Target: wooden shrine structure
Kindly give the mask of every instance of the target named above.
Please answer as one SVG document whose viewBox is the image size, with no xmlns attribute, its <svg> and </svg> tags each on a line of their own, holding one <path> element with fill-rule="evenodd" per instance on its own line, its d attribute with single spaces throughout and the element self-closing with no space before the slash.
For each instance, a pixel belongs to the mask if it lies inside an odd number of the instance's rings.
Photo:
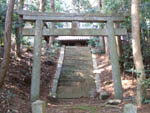
<svg viewBox="0 0 150 113">
<path fill-rule="evenodd" d="M 34 59 L 32 71 L 32 76 L 31 95 L 31 100 L 34 101 L 39 98 L 40 84 L 40 78 L 41 62 L 40 58 L 41 54 L 41 40 L 42 36 L 107 36 L 108 38 L 109 47 L 110 51 L 110 55 L 112 64 L 112 75 L 114 76 L 118 76 L 120 75 L 120 71 L 116 71 L 116 68 L 119 68 L 119 64 L 116 45 L 115 36 L 122 36 L 127 35 L 127 30 L 124 28 L 114 28 L 114 23 L 117 23 L 125 21 L 125 17 L 120 15 L 110 15 L 95 13 L 97 14 L 70 14 L 54 13 L 34 12 L 25 11 L 21 10 L 23 11 L 18 11 L 18 13 L 22 18 L 24 22 L 29 21 L 35 22 L 35 28 L 27 29 L 22 28 L 22 35 L 27 36 L 35 36 L 34 41 Z M 47 28 L 44 28 L 43 26 L 43 22 L 72 22 L 72 28 L 66 29 Z M 80 29 L 80 27 L 78 27 L 78 23 L 80 22 L 88 22 L 93 23 L 91 22 L 101 23 L 105 23 L 106 26 L 105 29 L 97 28 L 99 29 Z M 116 87 L 115 91 L 118 90 L 120 90 L 117 86 Z M 120 80 L 113 80 L 117 82 Z"/>
</svg>

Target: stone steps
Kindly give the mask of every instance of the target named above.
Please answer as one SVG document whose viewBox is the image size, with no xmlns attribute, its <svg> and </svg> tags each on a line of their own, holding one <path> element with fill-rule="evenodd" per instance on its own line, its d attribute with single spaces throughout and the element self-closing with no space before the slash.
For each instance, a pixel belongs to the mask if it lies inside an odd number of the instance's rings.
<svg viewBox="0 0 150 113">
<path fill-rule="evenodd" d="M 92 69 L 92 66 L 86 65 L 83 64 L 83 65 L 79 65 L 79 64 L 71 64 L 69 65 L 69 64 L 64 64 L 63 66 L 64 66 L 64 68 L 70 69 L 70 70 L 91 70 Z M 89 68 L 91 68 L 89 69 Z M 84 65 L 84 66 L 83 66 Z"/>
<path fill-rule="evenodd" d="M 63 65 L 61 73 L 57 90 L 57 98 L 74 98 L 87 97 L 91 97 L 92 94 L 90 93 L 94 93 L 95 89 L 95 85 L 94 78 L 92 74 L 93 74 L 93 70 L 92 61 L 91 55 L 88 47 L 66 47 L 65 52 L 64 62 Z"/>
<path fill-rule="evenodd" d="M 69 56 L 71 57 L 67 57 L 63 60 L 67 61 L 65 60 L 72 60 L 78 62 L 82 61 L 83 62 L 89 62 L 90 59 L 91 61 L 91 58 L 86 58 L 88 57 L 82 58 L 83 57 L 79 58 L 77 57 L 73 57 Z"/>
<path fill-rule="evenodd" d="M 66 73 L 65 72 L 75 73 L 76 72 L 82 72 L 84 73 L 89 72 L 87 73 L 91 72 L 92 74 L 93 70 L 82 70 L 84 69 L 77 70 L 65 68 L 64 69 L 63 67 L 62 72 Z"/>
</svg>

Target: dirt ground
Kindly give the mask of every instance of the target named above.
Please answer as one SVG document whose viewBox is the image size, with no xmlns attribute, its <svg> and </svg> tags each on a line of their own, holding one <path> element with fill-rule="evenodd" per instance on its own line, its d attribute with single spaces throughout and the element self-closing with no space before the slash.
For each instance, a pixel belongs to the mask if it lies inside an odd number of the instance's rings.
<svg viewBox="0 0 150 113">
<path fill-rule="evenodd" d="M 52 63 L 47 56 L 43 55 L 41 59 L 42 60 L 41 79 L 41 84 L 40 99 L 46 101 L 47 111 L 47 113 L 122 113 L 123 111 L 123 105 L 130 102 L 134 103 L 134 101 L 131 97 L 135 97 L 136 80 L 133 77 L 126 74 L 122 74 L 122 80 L 124 91 L 124 99 L 122 103 L 118 105 L 112 106 L 107 106 L 104 104 L 108 99 L 104 101 L 105 100 L 100 100 L 97 98 L 88 99 L 88 98 L 73 99 L 65 100 L 66 99 L 61 100 L 53 99 L 49 98 L 49 92 L 51 87 L 52 81 L 56 68 L 58 57 L 58 53 L 54 59 Z M 15 56 L 11 54 L 11 62 L 9 68 L 8 74 L 6 78 L 4 86 L 0 91 L 0 113 L 31 113 L 30 91 L 31 80 L 32 60 L 32 51 L 27 51 L 29 52 L 24 52 L 21 59 L 13 57 Z M 107 91 L 111 93 L 111 95 L 109 99 L 114 98 L 113 87 L 113 83 L 111 75 L 111 66 L 107 56 L 103 55 L 97 57 L 98 65 L 100 73 L 101 85 L 101 90 L 103 90 Z M 150 108 L 150 104 L 146 104 L 139 108 L 138 109 L 138 113 L 150 113 L 149 106 Z M 2 59 L 1 57 L 0 62 Z"/>
</svg>

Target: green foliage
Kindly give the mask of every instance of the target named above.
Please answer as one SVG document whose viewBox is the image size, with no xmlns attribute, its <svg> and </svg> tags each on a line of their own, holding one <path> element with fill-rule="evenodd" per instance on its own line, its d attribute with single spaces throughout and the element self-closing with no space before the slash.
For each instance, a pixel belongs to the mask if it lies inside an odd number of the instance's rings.
<svg viewBox="0 0 150 113">
<path fill-rule="evenodd" d="M 150 4 L 149 0 L 141 0 L 140 9 L 140 22 L 141 30 L 140 28 L 141 42 L 141 48 L 144 61 L 144 64 L 147 64 L 146 59 L 150 57 L 150 46 L 149 42 L 150 38 L 150 8 Z M 129 42 L 127 43 L 122 45 L 123 49 L 123 53 L 120 59 L 120 63 L 121 61 L 124 65 L 124 67 L 125 71 L 132 72 L 136 73 L 134 67 L 133 59 L 132 55 L 131 40 L 131 35 L 130 35 L 122 42 Z M 123 11 L 124 14 L 129 14 L 130 12 L 131 1 L 125 0 L 124 1 L 118 0 L 114 1 L 110 0 L 106 0 L 106 5 L 105 9 L 107 13 L 121 13 Z M 125 26 L 130 33 L 131 31 L 131 16 L 127 16 L 129 17 L 125 19 L 127 20 L 120 26 Z"/>
<path fill-rule="evenodd" d="M 40 4 L 39 1 L 35 0 L 30 0 L 27 4 L 27 9 L 31 11 L 38 11 L 39 9 Z"/>
<path fill-rule="evenodd" d="M 77 13 L 79 11 L 83 13 L 87 12 L 91 12 L 91 13 L 96 11 L 96 8 L 93 8 L 90 3 L 89 0 L 72 0 L 72 4 L 74 4 L 74 9 Z"/>
<path fill-rule="evenodd" d="M 20 43 L 21 43 L 26 46 L 29 47 L 31 46 L 31 42 L 30 39 L 32 38 L 28 37 L 24 37 L 20 39 Z"/>
<path fill-rule="evenodd" d="M 150 11 L 149 13 L 150 9 L 149 5 L 150 7 L 150 2 L 149 2 L 146 0 L 142 0 L 141 3 L 140 7 L 141 11 L 141 16 L 140 14 L 141 19 L 140 17 L 141 32 L 141 40 L 142 38 L 141 42 L 142 50 L 143 57 L 147 57 L 150 56 L 150 47 L 148 39 L 149 41 L 150 39 Z"/>
<path fill-rule="evenodd" d="M 119 7 L 120 9 L 120 1 L 115 2 L 111 0 L 112 1 L 106 1 L 106 5 L 107 3 L 106 8 L 106 12 L 109 13 L 113 13 L 114 11 L 117 12 L 118 10 Z"/>
<path fill-rule="evenodd" d="M 4 31 L 5 17 L 6 15 L 7 5 L 5 0 L 1 0 L 3 1 L 0 1 L 0 16 L 1 14 L 0 19 L 0 46 L 3 46 L 4 45 L 3 41 L 4 41 L 3 37 L 4 33 L 3 35 Z"/>
<path fill-rule="evenodd" d="M 64 0 L 55 0 L 55 11 L 58 12 L 64 12 L 64 11 L 67 7 L 66 2 L 65 4 Z M 51 0 L 46 0 L 45 9 L 46 12 L 51 12 L 50 1 Z"/>
<path fill-rule="evenodd" d="M 140 4 L 141 14 L 145 16 L 144 18 L 150 18 L 150 11 L 149 13 L 150 9 L 150 2 L 149 2 L 145 0 L 145 3 L 144 0 L 141 0 L 141 6 Z"/>
<path fill-rule="evenodd" d="M 97 36 L 96 38 L 92 38 L 88 40 L 88 46 L 93 47 L 99 47 L 99 38 Z"/>
<path fill-rule="evenodd" d="M 107 13 L 111 13 L 109 14 L 114 13 L 112 14 L 120 13 L 129 13 L 130 9 L 130 1 L 128 0 L 105 0 L 105 5 L 106 3 L 105 8 L 105 12 Z"/>
<path fill-rule="evenodd" d="M 57 49 L 58 48 L 61 46 L 60 41 L 57 41 L 57 39 L 54 43 L 53 47 Z"/>
<path fill-rule="evenodd" d="M 0 46 L 3 46 L 4 44 L 4 33 L 3 35 L 4 32 L 5 20 L 7 8 L 6 0 L 2 0 L 1 2 L 0 0 L 0 16 L 1 14 L 0 19 Z M 18 15 L 14 9 L 13 17 L 12 30 L 13 35 L 15 32 L 16 27 L 19 27 L 23 25 L 21 24 L 19 24 L 18 21 Z"/>
<path fill-rule="evenodd" d="M 148 78 L 144 80 L 145 87 L 148 88 L 149 88 L 150 84 L 150 78 Z"/>
<path fill-rule="evenodd" d="M 150 102 L 150 100 L 148 99 L 142 99 L 144 100 L 143 103 L 145 104 L 149 104 Z M 143 96 L 143 98 L 144 98 L 144 97 Z"/>
<path fill-rule="evenodd" d="M 94 37 L 88 40 L 88 45 L 91 49 L 91 52 L 94 54 L 103 54 L 104 52 L 104 51 L 101 47 L 99 40 L 99 37 Z"/>
<path fill-rule="evenodd" d="M 124 70 L 127 71 L 132 70 L 134 67 L 133 59 L 132 54 L 132 49 L 130 44 L 128 43 L 127 43 L 123 45 L 122 49 L 123 53 L 122 53 L 120 58 L 120 62 L 123 63 Z M 127 42 L 128 42 L 128 41 L 127 40 Z"/>
<path fill-rule="evenodd" d="M 63 1 L 61 0 L 56 0 L 55 3 L 56 12 L 60 12 L 64 11 L 64 9 L 62 5 L 63 5 Z"/>
<path fill-rule="evenodd" d="M 52 62 L 53 60 L 54 62 L 56 55 L 57 57 L 57 54 L 60 48 L 60 42 L 59 41 L 55 41 L 53 45 L 53 47 L 49 48 L 46 49 L 46 54 Z"/>
</svg>

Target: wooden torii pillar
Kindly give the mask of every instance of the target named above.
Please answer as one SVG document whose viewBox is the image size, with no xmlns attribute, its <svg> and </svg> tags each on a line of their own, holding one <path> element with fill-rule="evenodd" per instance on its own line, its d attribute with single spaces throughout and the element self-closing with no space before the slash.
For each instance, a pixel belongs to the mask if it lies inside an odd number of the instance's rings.
<svg viewBox="0 0 150 113">
<path fill-rule="evenodd" d="M 123 99 L 123 94 L 122 85 L 120 77 L 120 69 L 116 43 L 115 38 L 116 35 L 127 35 L 127 33 L 126 29 L 122 29 L 118 28 L 119 29 L 114 29 L 114 22 L 121 22 L 125 20 L 125 18 L 121 16 L 104 15 L 96 14 L 65 14 L 49 13 L 33 12 L 23 11 L 19 11 L 18 13 L 23 16 L 23 20 L 26 21 L 31 21 L 36 22 L 36 26 L 35 29 L 23 29 L 23 35 L 30 36 L 35 36 L 34 41 L 34 59 L 32 73 L 31 95 L 31 100 L 34 101 L 38 99 L 39 98 L 40 90 L 40 77 L 41 63 L 40 59 L 41 55 L 41 39 L 42 35 L 45 36 L 104 36 L 108 35 L 108 40 L 110 52 L 111 61 L 112 65 L 112 76 L 114 83 L 115 98 L 119 99 Z M 72 28 L 70 29 L 43 29 L 43 21 L 46 22 L 72 22 Z M 77 22 L 101 22 L 106 23 L 106 29 L 81 29 L 77 27 Z"/>
</svg>

